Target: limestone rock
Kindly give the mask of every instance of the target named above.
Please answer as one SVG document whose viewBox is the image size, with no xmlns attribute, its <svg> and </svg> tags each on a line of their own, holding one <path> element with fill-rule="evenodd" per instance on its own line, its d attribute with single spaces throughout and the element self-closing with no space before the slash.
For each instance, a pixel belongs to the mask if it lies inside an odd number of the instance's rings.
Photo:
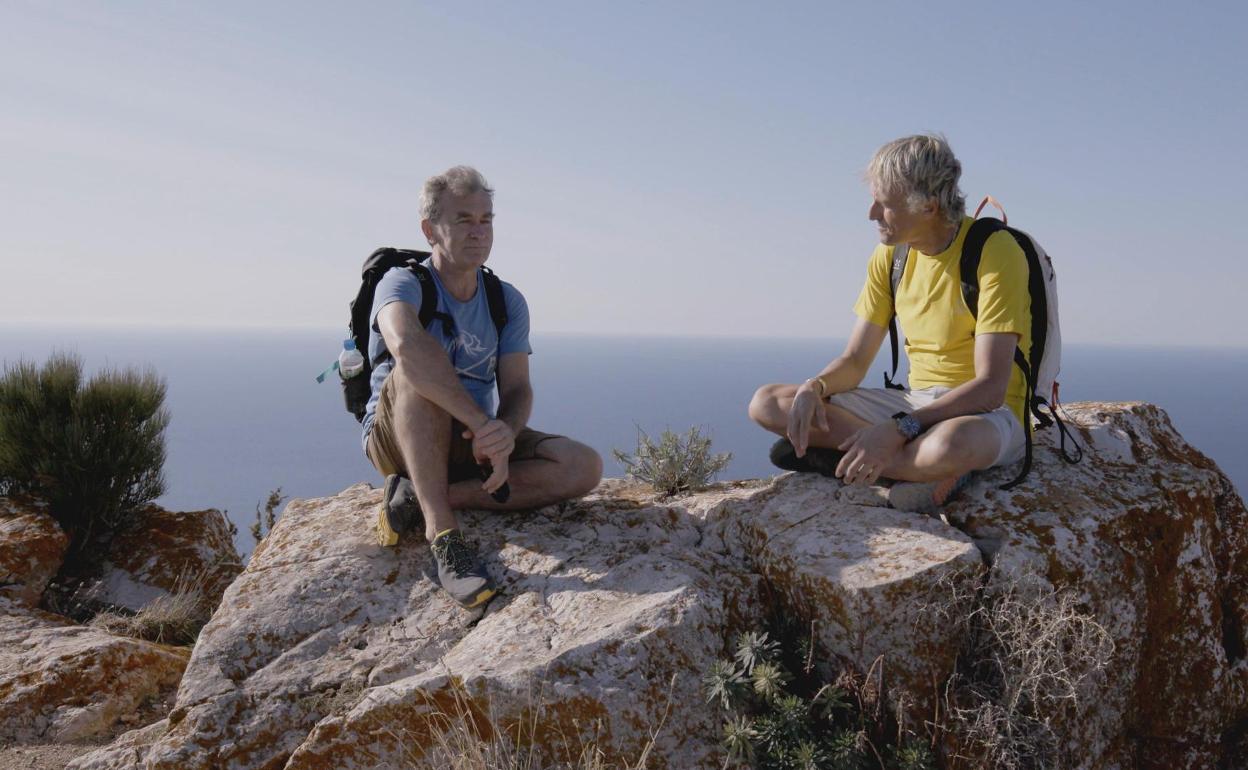
<svg viewBox="0 0 1248 770">
<path fill-rule="evenodd" d="M 61 567 L 68 544 L 68 538 L 54 519 L 36 502 L 13 497 L 0 498 L 0 598 L 7 597 L 29 607 L 37 606 L 41 595 L 51 579 Z"/>
<path fill-rule="evenodd" d="M 176 687 L 190 654 L 185 650 L 111 635 L 101 629 L 69 623 L 62 617 L 37 610 L 29 610 L 4 599 L 0 604 L 0 742 L 74 741 L 105 733 L 123 716 L 133 713 L 144 701 Z"/>
<path fill-rule="evenodd" d="M 179 589 L 179 581 L 199 587 L 208 607 L 215 607 L 228 585 L 241 571 L 241 560 L 234 546 L 225 516 L 218 510 L 183 512 L 168 511 L 156 506 L 148 506 L 139 515 L 133 524 L 114 539 L 99 583 L 91 597 L 104 603 L 137 611 L 157 597 L 169 595 Z"/>
<path fill-rule="evenodd" d="M 700 677 L 724 647 L 722 633 L 740 606 L 751 607 L 756 583 L 722 553 L 702 548 L 698 520 L 685 509 L 597 496 L 565 508 L 510 515 L 466 515 L 465 520 L 507 593 L 480 617 L 459 608 L 424 575 L 432 566 L 426 545 L 413 538 L 390 550 L 374 544 L 371 527 L 381 492 L 359 485 L 326 500 L 292 502 L 200 636 L 165 734 L 142 750 L 144 768 L 364 768 L 396 766 L 423 753 L 439 726 L 436 711 L 455 710 L 458 703 L 495 717 L 479 729 L 511 725 L 540 709 L 544 731 L 534 739 L 556 755 L 562 742 L 598 741 L 610 758 L 636 760 L 656 729 L 655 767 L 717 767 L 718 716 L 702 696 Z M 109 766 L 103 752 L 73 765 L 80 768 Z M 738 492 L 747 497 L 761 485 Z"/>
<path fill-rule="evenodd" d="M 962 641 L 957 628 L 925 609 L 947 597 L 952 587 L 960 597 L 972 596 L 983 567 L 982 556 L 968 536 L 936 519 L 881 507 L 878 500 L 863 506 L 861 490 L 819 476 L 790 474 L 777 480 L 771 493 L 752 516 L 728 514 L 748 558 L 789 613 L 813 626 L 814 638 L 823 650 L 862 675 L 882 665 L 884 681 L 895 702 L 904 702 L 913 725 L 932 715 L 939 686 L 950 677 Z M 969 612 L 969 607 L 944 609 L 949 612 Z"/>
<path fill-rule="evenodd" d="M 1014 469 L 992 471 L 972 486 L 963 499 L 949 506 L 948 516 L 980 543 L 993 562 L 987 583 L 990 592 L 1025 575 L 1038 575 L 1056 588 L 1074 591 L 1084 611 L 1092 613 L 1111 635 L 1116 649 L 1105 678 L 1057 729 L 1071 768 L 1151 768 L 1212 767 L 1242 749 L 1232 745 L 1248 722 L 1248 662 L 1244 654 L 1248 625 L 1248 520 L 1243 501 L 1213 462 L 1182 440 L 1163 411 L 1147 404 L 1082 403 L 1066 407 L 1087 454 L 1080 465 L 1065 465 L 1050 448 L 1053 436 L 1043 438 L 1029 480 L 1009 492 L 997 488 L 1012 478 Z"/>
</svg>

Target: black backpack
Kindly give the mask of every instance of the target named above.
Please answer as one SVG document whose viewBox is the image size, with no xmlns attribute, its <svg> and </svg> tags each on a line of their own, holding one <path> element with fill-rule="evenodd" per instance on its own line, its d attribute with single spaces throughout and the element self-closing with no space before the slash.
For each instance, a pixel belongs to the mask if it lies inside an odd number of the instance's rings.
<svg viewBox="0 0 1248 770">
<path fill-rule="evenodd" d="M 363 421 L 367 404 L 371 397 L 371 375 L 374 368 L 391 357 L 388 350 L 374 361 L 369 359 L 370 318 L 376 287 L 385 273 L 396 267 L 407 267 L 420 282 L 422 297 L 419 319 L 424 329 L 436 320 L 443 322 L 447 335 L 453 335 L 454 318 L 437 310 L 438 302 L 437 289 L 430 269 L 420 263 L 432 255 L 428 252 L 386 247 L 375 250 L 364 262 L 361 271 L 361 285 L 354 300 L 350 304 L 349 334 L 365 358 L 364 370 L 358 375 L 342 381 L 346 408 L 359 422 Z M 482 266 L 483 282 L 490 313 L 500 341 L 508 319 L 501 280 L 488 268 Z"/>
</svg>

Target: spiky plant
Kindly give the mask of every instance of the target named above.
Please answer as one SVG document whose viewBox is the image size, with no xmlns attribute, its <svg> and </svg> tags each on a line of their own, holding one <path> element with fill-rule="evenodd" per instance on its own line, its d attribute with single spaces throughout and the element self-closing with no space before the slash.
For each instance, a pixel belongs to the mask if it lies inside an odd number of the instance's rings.
<svg viewBox="0 0 1248 770">
<path fill-rule="evenodd" d="M 812 707 L 815 713 L 829 721 L 833 721 L 840 713 L 850 710 L 852 706 L 848 693 L 842 688 L 833 684 L 824 684 L 812 698 Z"/>
<path fill-rule="evenodd" d="M 898 770 L 934 770 L 936 763 L 935 757 L 930 747 L 925 743 L 911 739 L 904 742 L 895 752 L 895 764 Z"/>
<path fill-rule="evenodd" d="M 827 764 L 829 760 L 826 752 L 815 743 L 810 741 L 802 741 L 791 755 L 789 765 L 796 770 L 819 770 Z"/>
<path fill-rule="evenodd" d="M 766 701 L 774 701 L 786 694 L 784 688 L 791 678 L 779 665 L 768 662 L 762 662 L 754 666 L 751 676 L 754 692 Z"/>
<path fill-rule="evenodd" d="M 827 766 L 833 770 L 865 770 L 868 766 L 868 759 L 860 747 L 860 734 L 856 731 L 848 728 L 833 732 L 828 740 L 825 748 L 829 761 Z"/>
<path fill-rule="evenodd" d="M 745 693 L 746 687 L 746 682 L 745 678 L 732 662 L 720 659 L 714 662 L 710 669 L 703 679 L 706 691 L 706 698 L 708 702 L 718 701 L 723 709 L 730 710 L 741 700 Z"/>
<path fill-rule="evenodd" d="M 729 755 L 729 760 L 737 760 L 754 761 L 754 742 L 760 737 L 752 722 L 748 717 L 738 715 L 725 722 L 723 729 L 723 744 Z"/>
<path fill-rule="evenodd" d="M 751 674 L 756 666 L 760 663 L 773 660 L 777 657 L 780 645 L 777 641 L 768 639 L 768 632 L 760 632 L 748 631 L 737 634 L 735 657 L 747 674 Z"/>
</svg>

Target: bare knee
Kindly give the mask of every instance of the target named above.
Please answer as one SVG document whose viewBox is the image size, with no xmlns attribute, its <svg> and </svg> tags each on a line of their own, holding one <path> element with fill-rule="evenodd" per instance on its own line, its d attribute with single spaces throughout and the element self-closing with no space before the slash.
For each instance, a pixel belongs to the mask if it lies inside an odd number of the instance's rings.
<svg viewBox="0 0 1248 770">
<path fill-rule="evenodd" d="M 935 431 L 924 439 L 916 459 L 916 465 L 920 465 L 931 473 L 942 477 L 961 474 L 984 466 L 983 457 L 996 454 L 986 451 L 986 447 L 977 445 L 981 438 L 978 431 L 956 429 L 949 425 L 949 429 Z"/>
<path fill-rule="evenodd" d="M 749 404 L 748 411 L 749 417 L 759 425 L 770 430 L 782 430 L 787 424 L 788 414 L 782 406 L 780 397 L 781 389 L 787 387 L 781 384 L 769 384 L 761 387 L 755 392 Z"/>
<path fill-rule="evenodd" d="M 396 413 L 412 418 L 441 421 L 445 420 L 449 427 L 451 415 L 432 401 L 419 394 L 410 381 L 402 376 L 397 367 L 389 376 L 393 381 L 393 402 Z"/>
<path fill-rule="evenodd" d="M 539 455 L 558 463 L 557 481 L 552 485 L 557 488 L 549 490 L 560 499 L 568 499 L 584 496 L 597 487 L 602 478 L 603 464 L 601 456 L 591 447 L 576 441 L 564 438 L 543 443 L 539 448 Z"/>
<path fill-rule="evenodd" d="M 600 455 L 593 449 L 585 445 L 577 443 L 577 457 L 574 472 L 570 475 L 574 481 L 571 492 L 570 497 L 579 497 L 587 494 L 597 487 L 601 481 L 603 470 L 603 461 Z"/>
</svg>

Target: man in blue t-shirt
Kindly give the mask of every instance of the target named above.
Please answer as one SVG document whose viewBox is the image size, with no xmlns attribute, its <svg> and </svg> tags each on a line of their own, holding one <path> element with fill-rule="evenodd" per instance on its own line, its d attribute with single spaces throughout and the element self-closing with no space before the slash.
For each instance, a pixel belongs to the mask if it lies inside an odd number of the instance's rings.
<svg viewBox="0 0 1248 770">
<path fill-rule="evenodd" d="M 426 262 L 437 288 L 437 315 L 426 329 L 420 321 L 422 294 L 418 278 L 408 268 L 392 268 L 378 283 L 371 312 L 370 361 L 374 362 L 371 397 L 363 423 L 363 450 L 377 469 L 387 477 L 376 529 L 381 545 L 395 545 L 401 533 L 422 527 L 435 557 L 442 586 L 465 607 L 480 606 L 496 593 L 495 586 L 471 546 L 465 541 L 453 510 L 471 508 L 508 510 L 537 507 L 586 494 L 600 482 L 603 461 L 592 448 L 563 436 L 542 433 L 527 427 L 534 397 L 529 376 L 529 313 L 523 295 L 508 283 L 502 285 L 508 320 L 500 336 L 491 316 L 481 269 L 490 255 L 493 237 L 493 191 L 477 170 L 460 165 L 426 181 L 420 197 L 421 228 L 433 252 Z M 508 482 L 511 496 L 503 503 L 490 497 Z"/>
</svg>

